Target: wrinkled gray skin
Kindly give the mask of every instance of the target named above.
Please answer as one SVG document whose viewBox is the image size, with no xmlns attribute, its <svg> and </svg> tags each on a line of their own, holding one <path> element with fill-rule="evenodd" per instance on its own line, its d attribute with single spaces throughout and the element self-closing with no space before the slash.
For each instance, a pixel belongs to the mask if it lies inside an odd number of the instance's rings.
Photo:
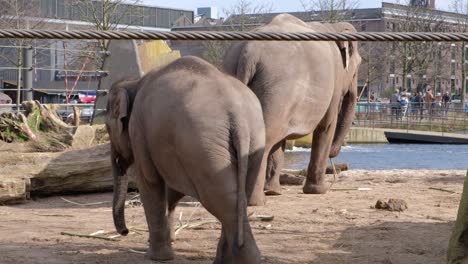
<svg viewBox="0 0 468 264">
<path fill-rule="evenodd" d="M 251 90 L 234 78 L 222 73 L 213 66 L 202 60 L 194 57 L 185 57 L 174 62 L 159 71 L 154 71 L 135 81 L 123 81 L 115 83 L 109 91 L 108 110 L 106 125 L 110 135 L 112 150 L 112 161 L 115 183 L 113 211 L 115 226 L 119 233 L 124 235 L 128 233 L 124 218 L 124 204 L 127 187 L 127 177 L 125 173 L 130 165 L 133 165 L 149 229 L 150 245 L 146 255 L 153 260 L 169 260 L 173 258 L 171 243 L 173 228 L 174 209 L 178 201 L 186 194 L 198 199 L 204 207 L 222 223 L 222 232 L 217 251 L 215 263 L 260 263 L 260 254 L 252 234 L 246 213 L 247 199 L 251 194 L 258 174 L 263 154 L 265 138 L 264 124 L 260 103 Z"/>
<path fill-rule="evenodd" d="M 260 172 L 266 171 L 266 177 L 262 175 L 258 177 L 254 192 L 249 202 L 250 205 L 261 205 L 265 203 L 264 191 L 271 194 L 280 194 L 279 174 L 283 165 L 285 141 L 299 138 L 313 132 L 312 154 L 308 169 L 306 182 L 303 189 L 305 193 L 319 194 L 328 191 L 323 182 L 328 158 L 337 156 L 353 120 L 357 94 L 357 74 L 361 60 L 356 42 L 343 41 L 337 42 L 266 42 L 252 41 L 235 43 L 226 51 L 223 68 L 226 72 L 236 77 L 251 88 L 261 102 L 265 121 L 266 137 L 265 154 Z M 291 15 L 283 14 L 277 16 L 268 24 L 253 30 L 263 32 L 355 32 L 354 27 L 348 23 L 327 24 L 313 23 L 307 24 Z"/>
</svg>

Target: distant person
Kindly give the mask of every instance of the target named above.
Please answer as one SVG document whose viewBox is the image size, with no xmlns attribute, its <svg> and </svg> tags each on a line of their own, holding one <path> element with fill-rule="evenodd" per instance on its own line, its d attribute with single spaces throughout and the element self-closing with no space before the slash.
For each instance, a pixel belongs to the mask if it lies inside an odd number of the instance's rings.
<svg viewBox="0 0 468 264">
<path fill-rule="evenodd" d="M 441 112 L 440 110 L 442 109 L 442 97 L 441 93 L 437 93 L 433 100 L 431 108 L 432 110 L 432 115 L 436 115 L 439 116 Z"/>
<path fill-rule="evenodd" d="M 396 120 L 400 119 L 400 110 L 401 112 L 400 97 L 399 91 L 400 90 L 396 89 L 390 100 L 391 109 L 392 115 L 392 119 L 395 118 Z"/>
<path fill-rule="evenodd" d="M 450 106 L 451 100 L 450 96 L 448 91 L 446 91 L 443 96 L 442 99 L 442 104 L 444 117 L 447 117 L 448 111 Z"/>
<path fill-rule="evenodd" d="M 416 110 L 415 99 L 417 95 L 417 93 L 414 93 L 410 95 L 409 102 L 409 116 L 414 117 L 416 114 Z"/>
<path fill-rule="evenodd" d="M 432 114 L 432 104 L 434 100 L 434 96 L 433 96 L 431 87 L 429 86 L 427 86 L 427 88 L 426 93 L 424 97 L 425 107 L 429 115 Z"/>
<path fill-rule="evenodd" d="M 406 117 L 409 101 L 407 97 L 406 93 L 402 93 L 401 97 L 400 95 L 400 100 L 401 118 L 402 120 L 405 116 Z"/>
<path fill-rule="evenodd" d="M 375 93 L 372 93 L 370 97 L 370 102 L 375 102 L 376 100 Z"/>
<path fill-rule="evenodd" d="M 422 93 L 423 92 L 418 92 L 414 99 L 414 103 L 416 111 L 415 111 L 417 116 L 418 112 L 420 116 L 420 120 L 424 119 L 423 118 L 423 113 L 424 109 L 423 105 L 424 103 L 424 99 Z"/>
</svg>

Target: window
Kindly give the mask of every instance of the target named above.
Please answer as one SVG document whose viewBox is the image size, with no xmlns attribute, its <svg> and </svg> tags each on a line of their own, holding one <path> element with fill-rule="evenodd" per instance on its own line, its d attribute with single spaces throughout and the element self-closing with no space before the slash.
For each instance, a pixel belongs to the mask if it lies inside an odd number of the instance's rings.
<svg viewBox="0 0 468 264">
<path fill-rule="evenodd" d="M 412 79 L 413 78 L 409 77 L 407 79 L 407 87 L 406 87 L 408 91 L 412 90 Z"/>
<path fill-rule="evenodd" d="M 453 61 L 451 64 L 451 74 L 452 76 L 455 75 L 456 65 Z"/>
<path fill-rule="evenodd" d="M 392 60 L 390 62 L 390 69 L 389 67 L 390 74 L 394 74 L 395 72 L 395 62 L 396 61 Z"/>
<path fill-rule="evenodd" d="M 455 89 L 455 80 L 453 79 L 451 79 L 451 90 L 454 91 Z"/>
<path fill-rule="evenodd" d="M 456 59 L 456 48 L 455 44 L 452 44 L 451 47 L 451 59 L 454 60 Z"/>
<path fill-rule="evenodd" d="M 465 57 L 464 59 L 465 61 L 466 64 L 468 61 L 468 45 L 466 45 L 464 49 L 465 55 L 464 53 Z"/>
<path fill-rule="evenodd" d="M 390 88 L 394 89 L 396 85 L 395 82 L 395 77 L 389 77 L 389 82 Z"/>
</svg>

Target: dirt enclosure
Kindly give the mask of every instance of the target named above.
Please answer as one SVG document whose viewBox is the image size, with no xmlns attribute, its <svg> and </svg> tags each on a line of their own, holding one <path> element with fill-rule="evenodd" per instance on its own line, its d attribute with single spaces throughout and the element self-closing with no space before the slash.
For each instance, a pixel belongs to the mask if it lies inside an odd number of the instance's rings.
<svg viewBox="0 0 468 264">
<path fill-rule="evenodd" d="M 455 218 L 465 175 L 464 171 L 354 171 L 343 172 L 332 187 L 336 190 L 323 195 L 303 195 L 299 186 L 284 186 L 284 195 L 269 197 L 267 206 L 251 208 L 255 215 L 274 215 L 274 220 L 270 222 L 251 220 L 256 239 L 263 256 L 263 263 L 279 264 L 312 263 L 352 263 L 417 264 L 444 263 L 448 241 Z M 81 263 L 153 263 L 137 252 L 146 250 L 148 236 L 142 206 L 127 207 L 126 214 L 127 224 L 132 231 L 128 237 L 117 237 L 112 241 L 82 237 L 72 237 L 60 233 L 65 232 L 88 235 L 100 230 L 104 230 L 103 238 L 115 235 L 110 209 L 111 193 L 43 198 L 21 205 L 0 207 L 0 263 L 42 263 L 46 264 Z M 176 258 L 172 263 L 191 264 L 212 263 L 221 226 L 202 208 L 195 207 L 189 202 L 177 209 L 181 224 L 192 224 L 197 227 L 180 229 L 174 247 Z M 409 209 L 403 212 L 392 212 L 372 209 L 377 199 L 402 198 L 408 203 Z M 348 190 L 356 187 L 372 188 L 366 191 Z"/>
</svg>

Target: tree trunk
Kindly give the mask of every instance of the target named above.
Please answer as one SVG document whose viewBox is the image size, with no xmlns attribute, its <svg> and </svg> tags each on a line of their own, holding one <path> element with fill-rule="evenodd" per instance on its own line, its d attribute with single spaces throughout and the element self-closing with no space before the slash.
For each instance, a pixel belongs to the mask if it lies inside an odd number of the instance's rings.
<svg viewBox="0 0 468 264">
<path fill-rule="evenodd" d="M 2 153 L 2 161 L 0 161 L 2 168 L 0 172 L 0 204 L 25 202 L 31 196 L 44 196 L 58 194 L 85 193 L 93 192 L 112 191 L 113 183 L 110 160 L 110 144 L 104 144 L 87 149 L 57 153 Z M 136 188 L 135 181 L 130 176 L 130 188 Z M 133 175 L 130 169 L 129 175 Z"/>
<path fill-rule="evenodd" d="M 466 97 L 466 71 L 465 54 L 466 52 L 465 48 L 466 42 L 463 42 L 462 45 L 462 76 L 461 80 L 462 84 L 461 99 L 461 105 L 462 109 L 464 109 L 466 102 L 465 95 Z"/>
<path fill-rule="evenodd" d="M 467 263 L 468 259 L 468 200 L 468 171 L 467 173 L 467 177 L 465 178 L 463 191 L 461 200 L 459 205 L 458 214 L 452 233 L 449 243 L 449 246 L 447 254 L 447 263 L 452 264 Z"/>
</svg>

